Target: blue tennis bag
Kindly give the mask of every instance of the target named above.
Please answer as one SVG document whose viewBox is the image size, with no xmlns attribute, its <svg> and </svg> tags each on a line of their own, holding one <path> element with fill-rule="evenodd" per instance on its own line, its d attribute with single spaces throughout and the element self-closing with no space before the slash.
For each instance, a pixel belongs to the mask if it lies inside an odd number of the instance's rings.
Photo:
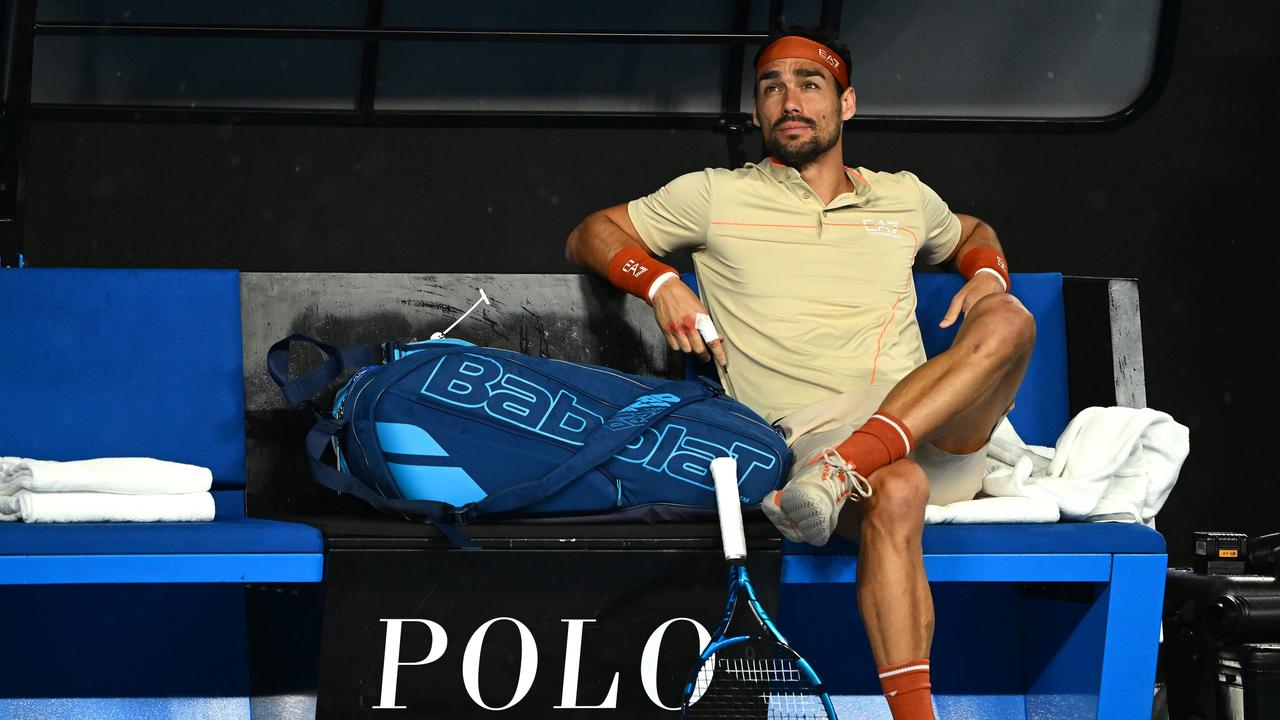
<svg viewBox="0 0 1280 720">
<path fill-rule="evenodd" d="M 746 406 L 726 396 L 713 381 L 675 381 L 628 374 L 602 367 L 541 358 L 449 339 L 381 346 L 385 364 L 373 364 L 374 348 L 337 348 L 297 334 L 272 345 L 267 368 L 291 405 L 304 405 L 349 368 L 360 368 L 338 393 L 331 412 L 321 412 L 305 443 L 314 478 L 334 490 L 358 496 L 384 511 L 432 522 L 452 538 L 466 542 L 452 525 L 499 517 L 592 516 L 609 514 L 609 519 L 687 519 L 716 507 L 709 464 L 716 456 L 736 457 L 742 504 L 753 507 L 779 485 L 789 465 L 789 451 L 779 431 Z M 291 382 L 287 378 L 290 342 L 306 342 L 321 349 L 327 361 Z M 320 460 L 328 445 L 336 450 L 338 470 Z"/>
</svg>

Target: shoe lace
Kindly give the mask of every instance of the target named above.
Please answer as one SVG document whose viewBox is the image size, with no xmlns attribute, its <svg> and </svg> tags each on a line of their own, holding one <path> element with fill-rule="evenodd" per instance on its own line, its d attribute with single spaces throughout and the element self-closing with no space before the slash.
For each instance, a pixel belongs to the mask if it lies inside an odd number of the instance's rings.
<svg viewBox="0 0 1280 720">
<path fill-rule="evenodd" d="M 857 495 L 861 500 L 872 496 L 872 488 L 868 480 L 854 469 L 833 447 L 827 447 L 822 452 L 823 462 L 833 470 L 849 487 L 851 496 Z"/>
</svg>

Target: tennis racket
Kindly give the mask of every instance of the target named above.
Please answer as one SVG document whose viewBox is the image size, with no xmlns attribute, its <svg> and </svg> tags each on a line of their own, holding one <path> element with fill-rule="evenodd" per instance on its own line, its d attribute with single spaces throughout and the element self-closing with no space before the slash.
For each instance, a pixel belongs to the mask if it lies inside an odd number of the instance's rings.
<svg viewBox="0 0 1280 720">
<path fill-rule="evenodd" d="M 685 719 L 746 720 L 835 720 L 837 716 L 820 680 L 807 661 L 792 649 L 759 603 L 745 567 L 746 550 L 738 488 L 736 460 L 726 456 L 710 463 L 717 499 L 722 539 L 728 566 L 728 599 L 722 619 L 694 666 L 684 690 L 682 710 Z M 745 632 L 729 634 L 740 600 L 749 609 Z"/>
</svg>

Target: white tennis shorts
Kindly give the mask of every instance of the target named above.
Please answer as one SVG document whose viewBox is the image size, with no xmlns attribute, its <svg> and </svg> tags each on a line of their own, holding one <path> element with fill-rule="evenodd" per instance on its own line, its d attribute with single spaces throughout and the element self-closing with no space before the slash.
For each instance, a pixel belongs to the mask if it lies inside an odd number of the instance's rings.
<svg viewBox="0 0 1280 720">
<path fill-rule="evenodd" d="M 872 386 L 852 391 L 812 404 L 779 420 L 776 424 L 783 432 L 794 457 L 792 473 L 824 448 L 839 445 L 877 410 L 892 387 Z M 973 498 L 982 488 L 982 481 L 987 471 L 986 446 L 966 455 L 955 455 L 941 450 L 927 442 L 912 451 L 908 456 L 922 467 L 930 482 L 929 504 L 944 505 Z"/>
</svg>

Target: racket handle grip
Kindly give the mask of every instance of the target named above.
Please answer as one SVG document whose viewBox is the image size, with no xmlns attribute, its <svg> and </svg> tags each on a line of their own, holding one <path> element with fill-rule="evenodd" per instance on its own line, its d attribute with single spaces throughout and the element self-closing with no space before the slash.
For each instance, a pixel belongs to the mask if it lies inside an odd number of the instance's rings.
<svg viewBox="0 0 1280 720">
<path fill-rule="evenodd" d="M 732 561 L 746 559 L 746 548 L 741 510 L 741 503 L 738 493 L 738 479 L 736 458 L 728 457 L 720 457 L 712 460 L 710 467 L 715 487 L 723 546 L 726 559 Z"/>
</svg>

